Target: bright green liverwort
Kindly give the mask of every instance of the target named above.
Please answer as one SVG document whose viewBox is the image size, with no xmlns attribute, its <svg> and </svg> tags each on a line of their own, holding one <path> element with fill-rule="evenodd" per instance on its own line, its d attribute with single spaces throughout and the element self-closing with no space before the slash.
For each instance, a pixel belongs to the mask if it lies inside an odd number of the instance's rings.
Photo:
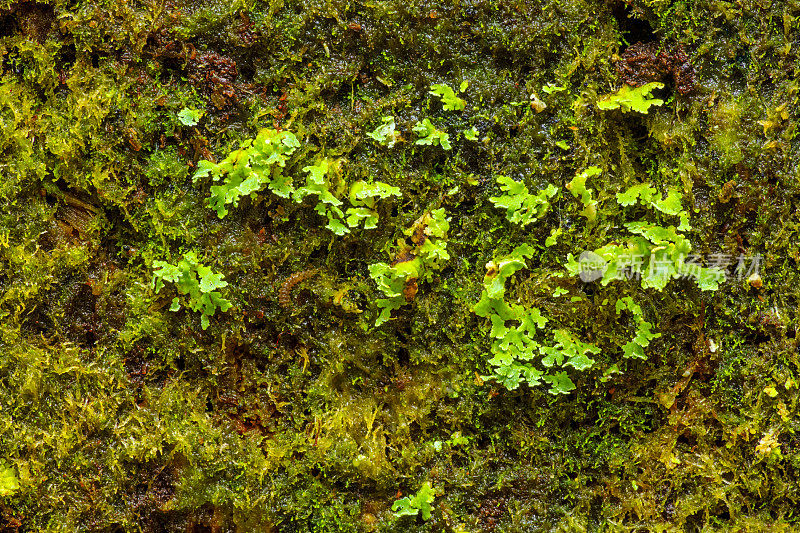
<svg viewBox="0 0 800 533">
<path fill-rule="evenodd" d="M 590 166 L 582 172 L 576 175 L 565 187 L 571 192 L 574 197 L 579 198 L 584 207 L 580 214 L 586 218 L 588 222 L 595 222 L 597 219 L 597 207 L 598 201 L 593 198 L 593 190 L 586 187 L 586 183 L 587 179 L 598 175 L 602 172 L 600 168 L 594 166 Z"/>
<path fill-rule="evenodd" d="M 174 284 L 179 294 L 188 297 L 188 307 L 194 311 L 201 311 L 201 325 L 204 330 L 209 326 L 209 317 L 214 315 L 218 308 L 224 313 L 233 306 L 229 300 L 223 298 L 218 290 L 228 285 L 222 274 L 215 273 L 208 267 L 199 262 L 194 252 L 188 252 L 176 266 L 163 261 L 153 261 L 154 272 L 151 284 L 157 294 L 164 286 L 164 280 Z M 176 296 L 172 301 L 169 311 L 178 311 L 181 307 L 181 298 Z"/>
<path fill-rule="evenodd" d="M 630 186 L 627 191 L 616 194 L 617 200 L 620 205 L 625 207 L 633 205 L 637 202 L 646 207 L 652 208 L 664 214 L 678 216 L 681 221 L 677 229 L 680 231 L 686 231 L 690 229 L 689 220 L 689 215 L 682 207 L 682 194 L 676 189 L 670 189 L 666 197 L 662 199 L 661 196 L 656 189 L 651 187 L 645 183 Z"/>
<path fill-rule="evenodd" d="M 402 195 L 399 188 L 378 181 L 371 183 L 363 181 L 357 181 L 350 186 L 349 200 L 353 207 L 347 209 L 346 213 L 347 217 L 347 224 L 352 228 L 357 227 L 359 223 L 363 220 L 365 229 L 372 229 L 377 227 L 378 217 L 377 211 L 375 210 L 378 199 L 385 199 L 391 197 L 401 197 Z"/>
<path fill-rule="evenodd" d="M 391 508 L 396 517 L 411 516 L 415 516 L 421 513 L 423 520 L 430 520 L 433 509 L 432 504 L 434 500 L 436 492 L 432 487 L 430 482 L 426 481 L 413 497 L 404 497 L 395 501 Z"/>
<path fill-rule="evenodd" d="M 555 329 L 553 337 L 555 344 L 551 346 L 541 345 L 536 339 L 538 335 L 537 330 L 544 328 L 548 320 L 537 307 L 526 308 L 518 304 L 509 304 L 504 300 L 506 280 L 517 271 L 526 268 L 526 259 L 533 258 L 534 250 L 529 244 L 521 244 L 506 257 L 486 264 L 487 272 L 484 278 L 484 290 L 479 301 L 472 310 L 478 315 L 490 319 L 492 326 L 490 334 L 492 340 L 490 364 L 493 368 L 493 374 L 485 378 L 497 381 L 509 389 L 517 389 L 522 382 L 535 386 L 543 382 L 550 384 L 550 394 L 566 394 L 576 388 L 565 369 L 569 367 L 581 371 L 591 368 L 595 361 L 588 356 L 599 353 L 600 349 L 592 344 L 584 343 L 567 330 Z M 550 206 L 549 199 L 557 195 L 558 189 L 552 184 L 533 195 L 524 184 L 505 176 L 497 176 L 496 180 L 506 194 L 489 199 L 495 206 L 506 209 L 506 215 L 509 221 L 524 227 L 542 217 Z M 544 370 L 533 363 L 539 355 L 545 356 L 539 360 Z"/>
<path fill-rule="evenodd" d="M 653 90 L 663 88 L 665 84 L 658 82 L 653 82 L 634 88 L 624 84 L 616 93 L 606 95 L 597 101 L 597 107 L 602 110 L 612 110 L 619 109 L 623 112 L 635 111 L 639 113 L 646 114 L 651 106 L 661 106 L 664 102 L 663 100 L 650 97 Z"/>
<path fill-rule="evenodd" d="M 421 232 L 421 242 L 414 242 L 410 245 L 404 243 L 397 254 L 397 258 L 404 258 L 391 265 L 384 262 L 369 265 L 370 276 L 376 281 L 379 290 L 387 297 L 377 300 L 377 305 L 382 309 L 376 321 L 376 327 L 391 319 L 391 312 L 406 304 L 408 300 L 406 288 L 410 282 L 415 284 L 418 280 L 431 281 L 435 270 L 439 270 L 450 257 L 446 249 L 446 238 L 449 227 L 444 208 L 440 208 L 425 214 L 405 233 L 413 238 Z"/>
<path fill-rule="evenodd" d="M 197 125 L 204 114 L 205 111 L 187 107 L 182 109 L 178 112 L 177 116 L 179 120 L 183 125 L 188 126 L 193 126 Z"/>
<path fill-rule="evenodd" d="M 19 490 L 19 481 L 16 475 L 15 469 L 13 467 L 9 466 L 4 462 L 0 462 L 0 496 L 7 497 L 12 495 Z"/>
<path fill-rule="evenodd" d="M 236 208 L 241 197 L 254 195 L 267 186 L 276 196 L 300 203 L 308 196 L 316 198 L 315 211 L 327 219 L 326 227 L 340 237 L 362 223 L 365 230 L 377 227 L 378 215 L 376 208 L 377 200 L 401 195 L 400 189 L 379 181 L 370 182 L 358 181 L 351 185 L 348 198 L 352 206 L 343 211 L 343 202 L 339 197 L 346 189 L 346 185 L 339 172 L 339 160 L 323 158 L 313 164 L 301 168 L 307 175 L 304 186 L 295 188 L 291 178 L 283 173 L 291 155 L 301 145 L 294 134 L 285 130 L 262 129 L 254 139 L 243 142 L 238 150 L 234 151 L 218 164 L 202 159 L 193 177 L 194 181 L 211 175 L 215 182 L 222 180 L 222 184 L 210 186 L 209 206 L 215 209 L 219 218 L 224 218 L 229 211 L 229 204 Z M 393 144 L 394 119 L 388 116 L 391 121 L 384 120 L 384 125 L 391 128 L 371 136 L 380 142 L 390 140 L 389 145 Z"/>
<path fill-rule="evenodd" d="M 419 137 L 415 142 L 415 144 L 422 145 L 439 145 L 445 150 L 451 150 L 452 147 L 449 141 L 449 134 L 436 128 L 427 117 L 424 120 L 415 124 L 412 129 Z"/>
<path fill-rule="evenodd" d="M 487 272 L 484 278 L 484 288 L 480 300 L 472 310 L 478 315 L 490 319 L 492 327 L 490 333 L 492 340 L 490 364 L 494 374 L 485 377 L 497 381 L 509 389 L 516 389 L 522 382 L 534 386 L 544 382 L 550 384 L 550 394 L 566 394 L 576 388 L 566 370 L 567 366 L 580 372 L 591 368 L 595 361 L 589 356 L 600 353 L 600 348 L 592 344 L 581 342 L 570 330 L 556 329 L 553 333 L 554 346 L 541 345 L 536 339 L 539 335 L 537 330 L 544 330 L 548 320 L 537 307 L 527 308 L 515 303 L 509 304 L 505 299 L 505 285 L 508 278 L 519 270 L 526 268 L 526 260 L 534 256 L 534 249 L 528 244 L 519 245 L 507 256 L 487 264 Z M 541 366 L 535 363 L 537 358 Z"/>
<path fill-rule="evenodd" d="M 594 255 L 604 264 L 591 266 L 602 273 L 601 284 L 606 285 L 613 280 L 636 276 L 640 277 L 642 287 L 663 290 L 671 279 L 692 278 L 702 290 L 717 290 L 726 273 L 718 269 L 704 267 L 691 261 L 691 244 L 682 231 L 689 230 L 688 213 L 682 209 L 680 192 L 673 189 L 663 199 L 657 190 L 646 184 L 638 184 L 615 196 L 622 207 L 637 203 L 669 216 L 677 216 L 680 222 L 677 228 L 671 225 L 666 227 L 651 222 L 639 221 L 625 223 L 624 227 L 633 235 L 623 242 L 613 242 L 593 251 Z M 584 266 L 569 253 L 566 267 L 571 276 L 580 274 Z"/>
<path fill-rule="evenodd" d="M 517 389 L 522 382 L 534 387 L 542 382 L 550 384 L 550 394 L 566 394 L 576 388 L 568 372 L 590 370 L 596 361 L 591 357 L 601 352 L 599 346 L 581 341 L 569 329 L 553 329 L 552 346 L 540 343 L 548 320 L 536 306 L 528 308 L 505 300 L 506 281 L 516 272 L 526 267 L 526 261 L 536 253 L 529 244 L 521 244 L 505 257 L 488 263 L 481 298 L 473 309 L 476 314 L 491 320 L 491 357 L 488 361 L 494 373 L 485 377 L 498 382 L 510 389 Z M 632 222 L 624 225 L 634 235 L 627 244 L 612 243 L 593 252 L 603 267 L 601 284 L 605 285 L 613 279 L 619 279 L 623 270 L 631 266 L 630 257 L 639 257 L 641 266 L 652 267 L 642 275 L 642 286 L 662 289 L 670 279 L 691 273 L 702 289 L 715 289 L 721 272 L 697 266 L 689 269 L 684 259 L 691 249 L 688 240 L 673 227 L 665 228 L 646 222 Z M 500 175 L 497 179 L 506 195 L 490 199 L 495 205 L 507 209 L 508 220 L 523 226 L 535 221 L 543 215 L 556 191 L 553 185 L 533 196 L 523 184 Z M 689 229 L 688 214 L 682 210 L 680 192 L 672 189 L 664 199 L 655 189 L 645 185 L 635 185 L 616 197 L 623 208 L 638 202 L 665 215 L 679 217 L 680 229 Z M 621 346 L 623 358 L 646 359 L 644 349 L 661 334 L 651 332 L 652 324 L 645 320 L 643 310 L 629 295 L 618 300 L 615 305 L 616 313 L 629 312 L 633 317 L 635 332 L 633 339 Z M 589 167 L 574 178 L 566 187 L 584 204 L 584 214 L 590 222 L 597 219 L 596 201 L 585 180 L 602 172 L 598 167 Z M 567 268 L 571 275 L 579 274 L 582 265 L 569 254 Z M 557 290 L 555 296 L 564 293 Z"/>
<path fill-rule="evenodd" d="M 623 355 L 627 358 L 632 358 L 647 359 L 643 349 L 649 345 L 651 340 L 660 337 L 661 333 L 651 333 L 652 324 L 645 320 L 641 307 L 630 297 L 623 297 L 618 300 L 615 305 L 617 315 L 621 314 L 622 311 L 626 310 L 632 313 L 636 327 L 636 333 L 633 339 L 623 346 Z"/>
<path fill-rule="evenodd" d="M 307 196 L 312 195 L 317 197 L 317 204 L 314 211 L 328 219 L 326 227 L 338 235 L 342 235 L 350 231 L 342 220 L 345 215 L 340 207 L 343 203 L 331 190 L 331 184 L 328 176 L 338 169 L 338 162 L 330 159 L 323 159 L 316 164 L 304 167 L 303 171 L 308 173 L 305 186 L 298 188 L 293 195 L 294 200 L 299 203 Z"/>
<path fill-rule="evenodd" d="M 453 111 L 460 111 L 464 109 L 466 105 L 466 101 L 456 95 L 454 90 L 446 84 L 435 84 L 430 87 L 430 94 L 440 97 L 444 110 Z M 467 88 L 462 83 L 462 85 L 462 92 Z"/>
<path fill-rule="evenodd" d="M 382 123 L 374 131 L 365 133 L 367 135 L 378 143 L 389 148 L 393 148 L 396 143 L 400 138 L 400 134 L 396 131 L 395 116 L 389 116 L 387 117 L 382 117 Z"/>
<path fill-rule="evenodd" d="M 545 214 L 550 205 L 549 200 L 556 195 L 558 190 L 554 185 L 550 184 L 544 189 L 533 195 L 524 184 L 506 176 L 498 175 L 496 180 L 504 194 L 497 197 L 491 197 L 490 200 L 496 207 L 506 209 L 508 221 L 524 226 L 536 221 Z"/>
<path fill-rule="evenodd" d="M 215 183 L 222 180 L 222 184 L 210 186 L 209 206 L 215 209 L 219 218 L 224 218 L 228 212 L 228 205 L 238 206 L 239 200 L 244 196 L 253 196 L 267 186 L 279 197 L 288 198 L 294 190 L 291 184 L 291 178 L 284 175 L 283 170 L 289 157 L 300 145 L 294 134 L 288 131 L 278 131 L 271 129 L 262 129 L 254 139 L 244 141 L 239 149 L 232 152 L 219 164 L 205 160 L 199 161 L 197 170 L 193 176 L 193 182 L 210 175 Z"/>
<path fill-rule="evenodd" d="M 400 188 L 378 181 L 370 183 L 360 180 L 353 183 L 350 187 L 348 199 L 352 207 L 342 210 L 343 202 L 333 193 L 332 188 L 341 189 L 344 185 L 338 176 L 338 160 L 323 159 L 316 164 L 302 168 L 308 174 L 305 186 L 298 188 L 293 195 L 295 202 L 301 202 L 309 195 L 316 196 L 317 200 L 315 211 L 327 219 L 326 227 L 339 236 L 350 232 L 350 228 L 356 228 L 363 222 L 364 230 L 377 228 L 378 216 L 376 209 L 377 200 L 401 196 Z"/>
</svg>

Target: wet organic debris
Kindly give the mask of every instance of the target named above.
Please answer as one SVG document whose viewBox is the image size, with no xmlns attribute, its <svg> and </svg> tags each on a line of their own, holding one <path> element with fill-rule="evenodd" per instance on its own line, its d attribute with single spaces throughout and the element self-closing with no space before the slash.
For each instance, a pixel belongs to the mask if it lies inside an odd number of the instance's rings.
<svg viewBox="0 0 800 533">
<path fill-rule="evenodd" d="M 681 45 L 669 47 L 657 42 L 637 42 L 626 48 L 615 63 L 615 67 L 622 81 L 631 86 L 638 87 L 653 82 L 671 80 L 676 90 L 682 95 L 690 93 L 695 90 L 695 73 L 689 57 Z"/>
</svg>

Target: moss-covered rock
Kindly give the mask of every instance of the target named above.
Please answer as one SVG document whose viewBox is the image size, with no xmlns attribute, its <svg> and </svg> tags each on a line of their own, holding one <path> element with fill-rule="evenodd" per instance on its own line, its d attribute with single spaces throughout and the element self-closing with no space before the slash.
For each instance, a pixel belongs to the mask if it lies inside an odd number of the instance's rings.
<svg viewBox="0 0 800 533">
<path fill-rule="evenodd" d="M 800 281 L 798 153 L 798 13 L 793 3 L 571 0 L 308 2 L 0 1 L 0 519 L 4 531 L 762 531 L 796 529 L 800 467 L 797 317 Z M 292 132 L 300 143 L 282 163 L 280 191 L 316 186 L 306 200 L 262 186 L 238 195 L 221 214 L 209 206 L 210 180 L 192 180 L 202 160 L 219 162 L 266 129 Z M 229 283 L 214 287 L 232 307 L 214 316 L 170 309 L 175 287 L 153 288 L 153 269 L 189 254 Z M 525 366 L 561 373 L 575 388 L 520 383 L 512 391 L 491 378 L 493 346 L 535 308 L 547 322 L 526 332 Z M 625 248 L 670 252 L 670 274 L 658 282 L 631 275 L 591 280 L 574 274 L 581 251 L 606 254 L 623 274 L 635 274 L 635 263 L 620 267 Z M 504 281 L 501 302 L 513 311 L 495 323 L 474 311 L 499 262 L 522 244 L 531 251 Z M 681 276 L 689 247 L 704 266 L 728 269 L 718 287 Z M 611 109 L 602 99 L 632 93 L 622 81 L 650 86 L 656 105 Z M 591 349 L 591 362 L 560 366 L 566 331 Z M 423 488 L 433 513 L 392 513 L 392 503 Z M 395 274 L 390 313 L 385 313 L 387 293 L 370 277 L 376 264 Z M 536 199 L 534 217 L 499 198 L 513 189 Z M 377 181 L 387 193 L 368 203 L 347 195 Z M 321 161 L 335 162 L 335 173 L 316 181 L 312 168 Z M 374 222 L 343 225 L 350 204 Z M 392 123 L 391 143 L 372 133 Z M 426 260 L 436 265 L 412 276 L 409 268 Z M 185 108 L 199 111 L 197 122 L 179 118 Z M 629 343 L 647 330 L 634 355 Z M 427 226 L 446 219 L 446 231 Z"/>
</svg>

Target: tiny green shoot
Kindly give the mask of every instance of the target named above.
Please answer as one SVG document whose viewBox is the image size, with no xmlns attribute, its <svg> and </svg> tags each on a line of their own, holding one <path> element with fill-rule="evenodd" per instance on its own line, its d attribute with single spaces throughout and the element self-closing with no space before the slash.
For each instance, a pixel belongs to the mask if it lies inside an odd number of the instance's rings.
<svg viewBox="0 0 800 533">
<path fill-rule="evenodd" d="M 602 110 L 612 110 L 619 109 L 623 112 L 635 111 L 639 113 L 646 114 L 651 106 L 660 106 L 665 102 L 657 98 L 651 98 L 651 94 L 653 90 L 663 88 L 665 84 L 658 82 L 652 82 L 635 88 L 624 85 L 615 93 L 609 94 L 604 96 L 597 101 L 597 107 Z"/>
<path fill-rule="evenodd" d="M 464 109 L 466 105 L 466 101 L 455 94 L 454 90 L 445 84 L 435 84 L 430 87 L 430 94 L 440 97 L 444 110 L 453 111 L 460 111 Z M 462 88 L 461 92 L 466 89 L 463 82 L 461 86 Z"/>
<path fill-rule="evenodd" d="M 426 481 L 413 497 L 404 497 L 395 501 L 392 505 L 391 509 L 394 513 L 395 517 L 411 516 L 415 516 L 421 513 L 422 518 L 426 521 L 430 519 L 433 508 L 431 504 L 434 502 L 436 492 L 432 487 L 430 482 Z"/>
<path fill-rule="evenodd" d="M 192 108 L 185 107 L 178 112 L 177 116 L 179 120 L 183 125 L 188 126 L 194 126 L 198 124 L 204 113 L 204 111 Z"/>
</svg>

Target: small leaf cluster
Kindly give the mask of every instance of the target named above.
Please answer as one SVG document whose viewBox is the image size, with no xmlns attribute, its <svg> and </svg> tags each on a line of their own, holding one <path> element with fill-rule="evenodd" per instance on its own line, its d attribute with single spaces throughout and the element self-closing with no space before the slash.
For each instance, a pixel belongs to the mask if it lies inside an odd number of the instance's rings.
<svg viewBox="0 0 800 533">
<path fill-rule="evenodd" d="M 685 261 L 691 249 L 691 243 L 672 226 L 665 228 L 655 224 L 638 221 L 624 224 L 634 236 L 628 238 L 624 244 L 611 243 L 593 251 L 606 263 L 599 268 L 602 272 L 601 284 L 605 286 L 612 280 L 618 280 L 640 274 L 642 287 L 663 290 L 670 280 L 686 277 L 692 278 L 702 290 L 716 290 L 725 277 L 724 272 L 714 268 L 709 268 Z M 567 270 L 573 275 L 580 273 L 584 267 L 572 255 L 568 254 Z"/>
<path fill-rule="evenodd" d="M 204 111 L 192 108 L 187 107 L 180 110 L 177 115 L 178 118 L 181 123 L 186 126 L 194 126 L 198 124 L 204 113 Z"/>
<path fill-rule="evenodd" d="M 421 121 L 417 121 L 411 129 L 418 137 L 414 144 L 421 145 L 440 146 L 445 150 L 452 150 L 449 134 L 436 128 L 429 118 L 425 118 Z M 430 87 L 429 94 L 440 97 L 441 102 L 445 111 L 462 111 L 466 105 L 466 101 L 458 96 L 452 88 L 445 84 L 435 84 Z M 478 131 L 474 127 L 464 132 L 465 137 L 469 140 L 477 140 Z M 379 132 L 382 126 L 369 135 L 380 142 L 376 135 L 382 139 L 386 137 L 383 131 Z M 467 89 L 468 83 L 463 81 L 459 89 L 462 93 Z"/>
<path fill-rule="evenodd" d="M 350 231 L 342 219 L 346 216 L 340 207 L 343 203 L 331 190 L 331 182 L 327 176 L 333 171 L 338 170 L 338 162 L 327 159 L 322 159 L 317 164 L 306 166 L 302 170 L 307 173 L 306 184 L 293 192 L 293 197 L 296 202 L 302 202 L 306 196 L 316 196 L 317 200 L 315 211 L 319 214 L 327 218 L 326 228 L 338 235 L 343 235 Z"/>
<path fill-rule="evenodd" d="M 412 129 L 419 137 L 415 142 L 415 144 L 422 145 L 439 145 L 445 150 L 451 150 L 452 147 L 449 141 L 449 134 L 436 128 L 431 122 L 429 118 L 425 118 L 424 120 L 415 124 Z"/>
<path fill-rule="evenodd" d="M 369 265 L 369 274 L 377 284 L 378 288 L 386 297 L 377 300 L 377 304 L 381 311 L 376 321 L 376 327 L 390 319 L 392 311 L 400 308 L 414 297 L 418 280 L 431 281 L 435 271 L 440 269 L 450 257 L 446 249 L 446 240 L 449 224 L 443 207 L 422 215 L 405 233 L 411 237 L 412 245 L 401 241 L 401 248 L 397 254 L 397 259 L 390 265 L 382 262 Z M 408 291 L 413 287 L 413 294 Z"/>
<path fill-rule="evenodd" d="M 623 346 L 623 357 L 630 358 L 647 359 L 643 349 L 649 346 L 651 340 L 660 337 L 661 333 L 651 333 L 652 324 L 645 320 L 641 307 L 630 297 L 622 297 L 615 303 L 616 312 L 619 316 L 625 309 L 632 313 L 636 325 L 636 329 L 634 338 Z"/>
<path fill-rule="evenodd" d="M 349 233 L 350 229 L 358 227 L 362 222 L 365 229 L 377 228 L 378 214 L 375 209 L 377 200 L 401 195 L 400 189 L 379 181 L 371 183 L 360 181 L 353 183 L 350 188 L 349 201 L 352 206 L 343 211 L 341 207 L 344 202 L 331 192 L 332 184 L 329 175 L 335 173 L 338 169 L 338 162 L 328 159 L 323 159 L 315 165 L 307 166 L 302 169 L 308 174 L 305 186 L 298 188 L 294 193 L 293 197 L 296 202 L 302 202 L 305 197 L 310 195 L 317 196 L 318 202 L 314 211 L 327 218 L 326 227 L 339 236 Z"/>
<path fill-rule="evenodd" d="M 464 109 L 466 105 L 466 101 L 456 95 L 454 90 L 446 84 L 436 84 L 431 85 L 429 93 L 440 97 L 444 110 L 453 111 L 460 111 Z M 460 93 L 466 90 L 466 82 L 463 82 Z"/>
<path fill-rule="evenodd" d="M 393 196 L 398 197 L 402 196 L 399 188 L 377 181 L 370 183 L 360 180 L 352 184 L 350 188 L 349 199 L 353 207 L 347 209 L 347 224 L 351 227 L 355 227 L 363 220 L 365 229 L 372 229 L 377 227 L 378 215 L 375 210 L 378 199 L 385 199 Z"/>
<path fill-rule="evenodd" d="M 427 521 L 431 518 L 431 514 L 434 508 L 431 505 L 434 501 L 436 493 L 429 482 L 425 481 L 415 495 L 410 498 L 407 496 L 397 500 L 393 503 L 391 509 L 396 517 L 411 516 L 416 516 L 421 513 L 422 518 Z"/>
<path fill-rule="evenodd" d="M 638 184 L 617 195 L 617 201 L 623 206 L 630 206 L 637 202 L 665 214 L 678 216 L 681 221 L 677 229 L 673 226 L 663 227 L 659 224 L 643 221 L 624 223 L 625 228 L 633 235 L 622 243 L 613 242 L 595 250 L 594 254 L 605 264 L 591 266 L 602 271 L 601 283 L 605 286 L 611 281 L 639 275 L 642 287 L 663 290 L 671 279 L 692 278 L 702 290 L 717 290 L 720 282 L 725 280 L 725 273 L 718 269 L 705 267 L 690 261 L 691 243 L 681 231 L 689 228 L 688 215 L 681 207 L 681 193 L 672 189 L 663 200 L 656 190 L 644 184 Z M 585 267 L 569 253 L 566 268 L 572 276 L 580 273 Z"/>
<path fill-rule="evenodd" d="M 478 129 L 474 126 L 473 126 L 468 129 L 469 130 L 464 130 L 463 133 L 465 139 L 472 141 L 477 141 L 479 133 Z"/>
<path fill-rule="evenodd" d="M 0 497 L 7 497 L 12 495 L 20 489 L 19 481 L 16 475 L 15 469 L 4 462 L 0 462 Z"/>
<path fill-rule="evenodd" d="M 222 181 L 221 185 L 212 185 L 210 189 L 209 206 L 216 211 L 219 218 L 224 218 L 228 212 L 228 205 L 238 206 L 239 200 L 245 196 L 255 197 L 256 193 L 267 186 L 278 196 L 288 198 L 293 191 L 290 178 L 282 173 L 289 156 L 301 145 L 294 134 L 286 130 L 280 131 L 266 128 L 260 131 L 255 138 L 243 142 L 238 150 L 232 152 L 219 164 L 206 160 L 201 160 L 193 177 L 194 182 L 201 178 L 211 175 L 214 182 Z"/>
<path fill-rule="evenodd" d="M 591 368 L 595 361 L 588 356 L 601 352 L 597 346 L 578 340 L 576 336 L 567 330 L 558 329 L 553 332 L 554 346 L 545 346 L 536 341 L 537 330 L 543 330 L 548 320 L 537 307 L 526 308 L 518 304 L 509 304 L 505 299 L 505 285 L 508 278 L 519 270 L 526 268 L 526 259 L 533 257 L 534 251 L 529 244 L 518 245 L 507 257 L 488 263 L 481 298 L 472 310 L 479 316 L 490 319 L 492 325 L 490 333 L 492 358 L 488 362 L 493 368 L 493 374 L 485 378 L 497 381 L 512 391 L 524 382 L 534 387 L 542 382 L 550 384 L 550 394 L 567 394 L 576 387 L 564 369 L 570 367 L 581 372 Z M 534 366 L 534 362 L 541 355 L 540 362 L 546 371 Z"/>
<path fill-rule="evenodd" d="M 396 126 L 394 116 L 389 116 L 387 117 L 382 117 L 382 124 L 377 127 L 374 131 L 365 133 L 367 135 L 378 143 L 391 149 L 401 137 L 399 133 L 396 130 Z"/>
<path fill-rule="evenodd" d="M 194 252 L 189 252 L 175 265 L 162 261 L 153 261 L 154 270 L 151 285 L 157 294 L 164 286 L 165 281 L 173 283 L 179 294 L 187 296 L 187 305 L 191 310 L 201 312 L 201 325 L 204 330 L 209 326 L 209 317 L 214 315 L 218 308 L 224 313 L 233 306 L 229 300 L 224 299 L 218 290 L 228 285 L 222 274 L 215 273 L 208 267 L 199 262 Z M 178 311 L 181 307 L 181 297 L 175 296 L 172 301 L 169 311 Z"/>
<path fill-rule="evenodd" d="M 254 198 L 257 192 L 267 187 L 278 197 L 294 200 L 299 203 L 309 196 L 316 197 L 315 211 L 327 219 L 326 227 L 340 236 L 363 223 L 365 229 L 376 228 L 378 219 L 376 200 L 401 195 L 399 188 L 380 182 L 367 183 L 360 180 L 351 186 L 349 198 L 352 207 L 342 210 L 343 201 L 338 198 L 346 184 L 338 177 L 339 161 L 323 158 L 318 163 L 301 168 L 307 175 L 304 186 L 295 188 L 291 178 L 283 173 L 290 157 L 300 145 L 295 135 L 287 130 L 278 131 L 266 128 L 260 131 L 255 139 L 248 140 L 218 164 L 207 160 L 201 160 L 193 177 L 194 181 L 211 175 L 215 182 L 222 180 L 222 184 L 210 186 L 209 206 L 216 210 L 219 218 L 227 216 L 229 205 L 238 206 L 239 199 L 248 195 Z M 394 127 L 393 117 L 389 117 L 391 121 L 391 131 Z"/>
<path fill-rule="evenodd" d="M 602 110 L 612 110 L 619 109 L 623 112 L 635 111 L 639 113 L 646 114 L 651 106 L 661 106 L 665 101 L 655 98 L 651 98 L 651 94 L 653 90 L 663 88 L 665 84 L 658 82 L 652 82 L 638 87 L 631 87 L 627 85 L 623 85 L 616 93 L 606 95 L 597 101 L 597 107 Z"/>
<path fill-rule="evenodd" d="M 496 180 L 504 194 L 500 196 L 489 199 L 496 207 L 506 209 L 506 216 L 510 222 L 525 226 L 540 219 L 546 212 L 550 206 L 549 199 L 556 195 L 558 189 L 552 184 L 535 194 L 531 193 L 524 183 L 518 182 L 507 176 L 497 175 Z"/>
<path fill-rule="evenodd" d="M 597 176 L 602 172 L 599 167 L 591 166 L 573 178 L 566 186 L 573 196 L 579 199 L 584 206 L 584 210 L 580 214 L 588 219 L 586 220 L 593 223 L 597 218 L 597 200 L 593 198 L 593 194 L 592 190 L 586 187 L 586 181 L 591 177 Z"/>
<path fill-rule="evenodd" d="M 622 206 L 629 206 L 633 205 L 637 202 L 643 206 L 653 208 L 662 213 L 679 217 L 680 223 L 677 229 L 680 231 L 686 231 L 691 229 L 689 222 L 689 214 L 682 207 L 682 194 L 676 189 L 670 189 L 666 197 L 662 199 L 657 190 L 645 183 L 630 186 L 625 192 L 617 193 L 616 196 L 618 203 Z"/>
</svg>

